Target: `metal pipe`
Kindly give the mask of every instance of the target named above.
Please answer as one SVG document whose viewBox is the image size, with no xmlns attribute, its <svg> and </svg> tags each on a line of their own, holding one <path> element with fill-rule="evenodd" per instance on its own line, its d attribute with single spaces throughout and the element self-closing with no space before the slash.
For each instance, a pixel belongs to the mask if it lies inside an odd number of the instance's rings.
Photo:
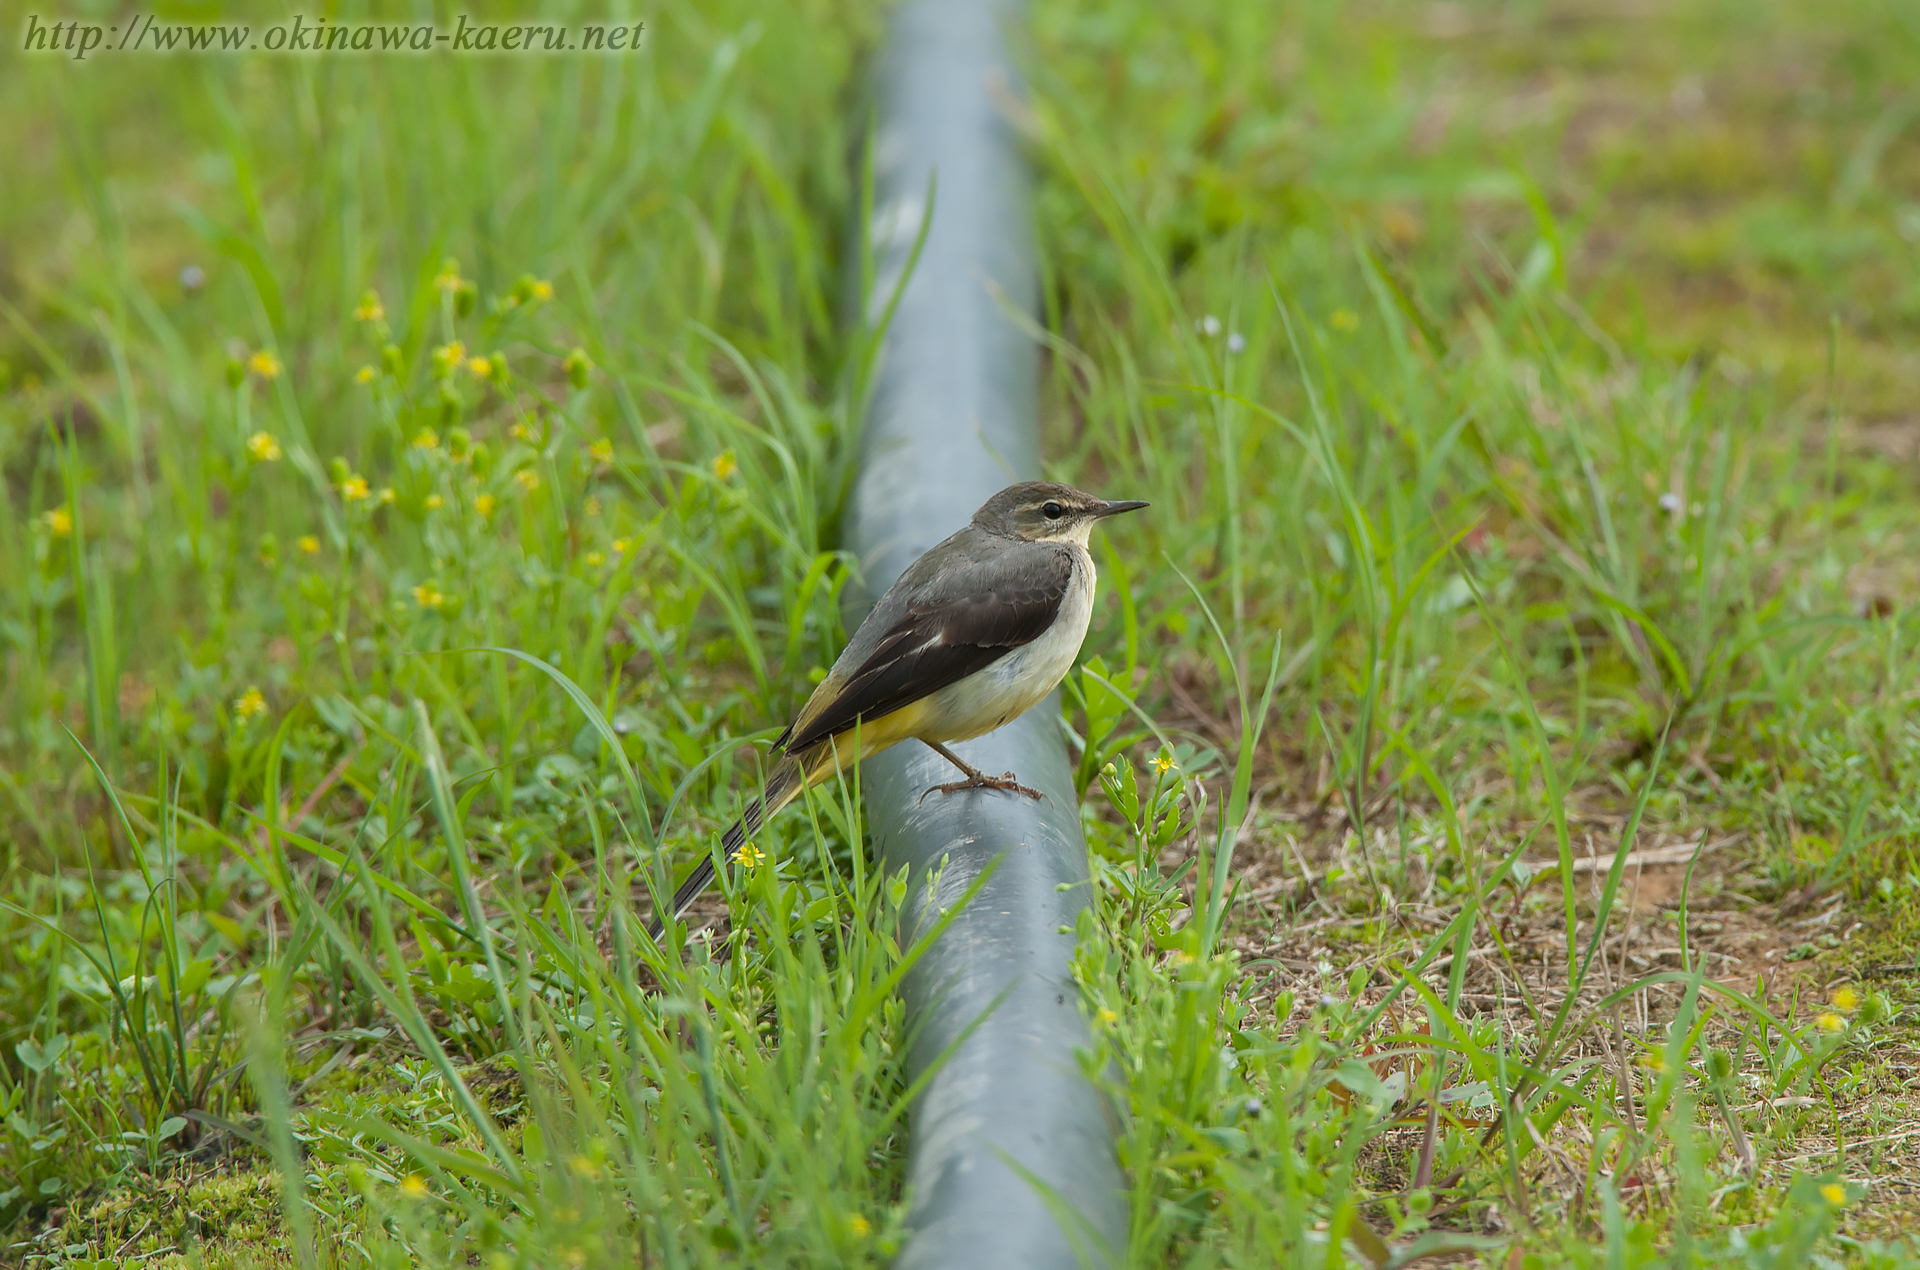
<svg viewBox="0 0 1920 1270">
<path fill-rule="evenodd" d="M 996 861 L 994 874 L 903 984 L 911 1038 L 908 1071 L 915 1079 L 978 1020 L 978 1026 L 936 1072 L 911 1113 L 908 1170 L 910 1236 L 897 1264 L 909 1270 L 1117 1265 L 1124 1253 L 1128 1214 L 1114 1147 L 1116 1118 L 1075 1057 L 1090 1041 L 1069 969 L 1075 919 L 1090 900 L 1086 851 L 1055 696 L 994 733 L 957 747 L 963 758 L 989 772 L 1014 771 L 1046 799 L 983 790 L 920 799 L 951 770 L 925 747 L 905 744 L 862 763 L 870 827 L 885 867 L 912 866 L 909 919 L 920 930 Z M 907 0 L 896 13 L 881 69 L 874 153 L 875 304 L 884 305 L 902 275 L 926 217 L 930 172 L 937 182 L 925 242 L 882 344 L 846 527 L 871 596 L 881 593 L 918 555 L 967 522 L 975 508 L 1007 483 L 1039 476 L 1037 406 L 1038 350 L 1007 310 L 1036 314 L 1038 291 L 1030 216 L 1031 182 L 1005 111 L 1017 80 L 1000 35 L 1017 5 L 956 0 Z M 938 870 L 937 890 L 929 903 L 926 879 Z"/>
</svg>

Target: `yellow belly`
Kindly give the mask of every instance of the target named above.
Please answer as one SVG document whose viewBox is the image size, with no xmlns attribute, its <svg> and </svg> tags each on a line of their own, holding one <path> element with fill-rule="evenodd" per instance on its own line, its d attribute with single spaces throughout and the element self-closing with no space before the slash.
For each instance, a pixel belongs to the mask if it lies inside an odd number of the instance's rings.
<svg viewBox="0 0 1920 1270">
<path fill-rule="evenodd" d="M 849 769 L 862 758 L 878 753 L 904 740 L 919 736 L 930 711 L 929 699 L 923 698 L 887 715 L 867 720 L 818 744 L 805 760 L 806 782 L 809 786 L 840 771 Z"/>
</svg>

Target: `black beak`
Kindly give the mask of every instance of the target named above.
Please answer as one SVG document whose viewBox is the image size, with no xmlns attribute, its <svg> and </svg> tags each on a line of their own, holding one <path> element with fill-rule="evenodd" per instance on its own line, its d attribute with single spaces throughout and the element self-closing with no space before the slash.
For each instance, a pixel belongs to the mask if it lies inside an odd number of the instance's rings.
<svg viewBox="0 0 1920 1270">
<path fill-rule="evenodd" d="M 1150 503 L 1138 500 L 1119 500 L 1117 501 L 1107 501 L 1093 511 L 1093 515 L 1097 519 L 1142 509 L 1149 507 Z"/>
</svg>

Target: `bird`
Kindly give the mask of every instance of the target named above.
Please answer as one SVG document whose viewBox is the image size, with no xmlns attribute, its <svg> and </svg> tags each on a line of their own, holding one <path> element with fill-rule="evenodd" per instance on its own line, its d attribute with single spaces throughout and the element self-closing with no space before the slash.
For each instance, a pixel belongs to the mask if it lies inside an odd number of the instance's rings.
<svg viewBox="0 0 1920 1270">
<path fill-rule="evenodd" d="M 946 747 L 1002 727 L 1048 696 L 1070 670 L 1090 624 L 1097 575 L 1087 542 L 1100 520 L 1150 506 L 1139 500 L 1107 501 L 1065 484 L 1031 480 L 1006 487 L 987 500 L 964 527 L 921 555 L 883 594 L 771 751 L 778 755 L 759 794 L 721 837 L 723 856 L 737 860 L 749 837 L 807 787 L 903 741 L 918 740 L 955 766 L 965 779 L 930 787 L 921 797 L 982 788 L 1041 798 L 1009 772 L 997 777 L 983 773 Z M 671 914 L 676 920 L 715 877 L 711 854 L 698 864 L 672 897 Z M 665 926 L 657 915 L 649 928 L 657 941 Z"/>
</svg>

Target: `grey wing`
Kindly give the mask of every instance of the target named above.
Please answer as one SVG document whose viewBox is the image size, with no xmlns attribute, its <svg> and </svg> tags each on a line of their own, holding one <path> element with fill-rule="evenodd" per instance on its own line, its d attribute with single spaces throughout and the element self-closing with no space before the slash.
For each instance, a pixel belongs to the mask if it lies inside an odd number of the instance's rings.
<svg viewBox="0 0 1920 1270">
<path fill-rule="evenodd" d="M 971 675 L 1045 633 L 1055 620 L 1073 578 L 1073 552 L 1053 544 L 1021 543 L 993 553 L 985 560 L 972 560 L 927 581 L 828 700 L 811 700 L 780 743 L 791 754 L 851 727 L 861 719 L 882 717 Z"/>
</svg>

